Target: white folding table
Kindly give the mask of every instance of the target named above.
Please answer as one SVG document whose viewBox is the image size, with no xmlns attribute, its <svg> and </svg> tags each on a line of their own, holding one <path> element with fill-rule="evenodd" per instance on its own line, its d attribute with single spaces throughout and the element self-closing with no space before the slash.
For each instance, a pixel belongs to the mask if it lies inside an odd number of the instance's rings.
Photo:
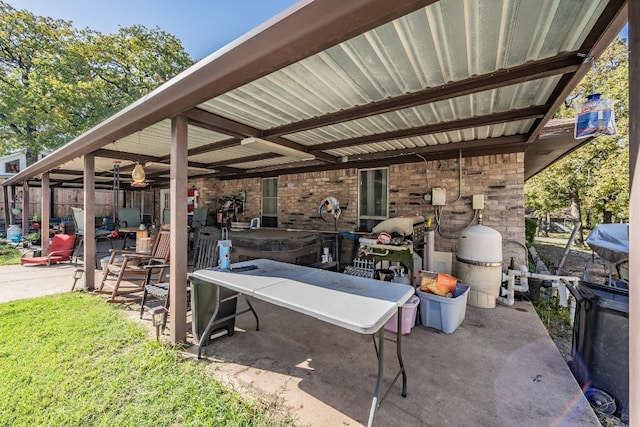
<svg viewBox="0 0 640 427">
<path fill-rule="evenodd" d="M 402 396 L 406 397 L 407 379 L 402 357 L 401 345 L 402 307 L 414 293 L 414 288 L 410 285 L 386 282 L 328 271 L 263 259 L 234 263 L 229 271 L 223 271 L 217 268 L 198 270 L 191 275 L 191 280 L 216 285 L 216 307 L 199 341 L 198 357 L 200 357 L 203 344 L 207 342 L 215 324 L 220 302 L 219 286 L 236 292 L 236 296 L 245 295 L 299 312 L 358 333 L 372 335 L 376 344 L 375 334 L 379 336 L 375 347 L 378 360 L 378 374 L 368 422 L 371 427 L 378 406 L 401 375 L 403 379 Z M 396 337 L 397 355 L 400 368 L 384 395 L 379 399 L 383 373 L 384 347 L 384 325 L 396 312 L 398 321 Z"/>
</svg>

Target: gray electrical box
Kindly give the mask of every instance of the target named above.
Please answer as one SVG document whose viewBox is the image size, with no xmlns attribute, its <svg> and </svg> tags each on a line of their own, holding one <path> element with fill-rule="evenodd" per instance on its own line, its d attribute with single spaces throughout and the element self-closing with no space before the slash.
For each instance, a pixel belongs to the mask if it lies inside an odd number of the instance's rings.
<svg viewBox="0 0 640 427">
<path fill-rule="evenodd" d="M 432 191 L 432 199 L 431 201 L 433 206 L 441 206 L 446 204 L 446 192 L 444 188 L 433 188 Z"/>
</svg>

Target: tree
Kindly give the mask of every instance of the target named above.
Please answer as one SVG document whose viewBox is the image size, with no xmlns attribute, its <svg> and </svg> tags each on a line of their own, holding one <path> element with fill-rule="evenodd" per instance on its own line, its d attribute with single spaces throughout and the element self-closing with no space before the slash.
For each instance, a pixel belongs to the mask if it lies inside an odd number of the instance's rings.
<svg viewBox="0 0 640 427">
<path fill-rule="evenodd" d="M 527 181 L 525 185 L 525 206 L 536 209 L 542 216 L 565 208 L 570 208 L 572 217 L 580 229 L 575 243 L 584 244 L 581 229 L 584 222 L 591 227 L 592 223 L 619 221 L 628 218 L 629 189 L 628 176 L 628 50 L 625 39 L 617 39 L 612 43 L 598 60 L 594 62 L 593 67 L 568 98 L 563 107 L 556 113 L 556 118 L 570 118 L 576 115 L 574 105 L 585 101 L 588 94 L 601 93 L 604 98 L 616 99 L 615 110 L 618 137 L 599 136 L 592 140 Z"/>
<path fill-rule="evenodd" d="M 0 155 L 25 150 L 28 164 L 33 163 L 41 152 L 59 147 L 133 102 L 193 63 L 179 40 L 157 28 L 152 30 L 139 26 L 122 28 L 115 34 L 107 36 L 89 29 L 79 30 L 73 28 L 70 22 L 37 16 L 25 10 L 15 10 L 8 4 L 0 0 Z"/>
</svg>

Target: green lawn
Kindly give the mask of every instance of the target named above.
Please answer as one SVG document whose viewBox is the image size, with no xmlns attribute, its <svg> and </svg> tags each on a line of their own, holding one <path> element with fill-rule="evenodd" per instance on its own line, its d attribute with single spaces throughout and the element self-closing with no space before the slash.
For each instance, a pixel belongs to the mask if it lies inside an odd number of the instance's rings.
<svg viewBox="0 0 640 427">
<path fill-rule="evenodd" d="M 20 251 L 14 248 L 15 244 L 4 240 L 0 240 L 0 266 L 5 265 L 19 264 L 21 255 Z"/>
<path fill-rule="evenodd" d="M 211 378 L 205 370 L 207 363 L 185 358 L 178 348 L 168 347 L 150 338 L 143 326 L 125 318 L 116 307 L 104 303 L 104 298 L 84 293 L 69 293 L 59 295 L 11 302 L 0 305 L 0 426 L 260 426 L 293 425 L 292 421 L 267 412 L 268 406 L 257 402 L 251 403 Z"/>
</svg>

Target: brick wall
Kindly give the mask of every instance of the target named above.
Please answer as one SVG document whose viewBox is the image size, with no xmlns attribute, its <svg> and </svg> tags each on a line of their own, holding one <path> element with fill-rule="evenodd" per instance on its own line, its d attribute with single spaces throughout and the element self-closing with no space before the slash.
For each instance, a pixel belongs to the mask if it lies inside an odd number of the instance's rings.
<svg viewBox="0 0 640 427">
<path fill-rule="evenodd" d="M 523 263 L 526 259 L 525 249 L 518 243 L 524 244 L 524 152 L 468 158 L 463 158 L 461 168 L 458 159 L 438 160 L 389 166 L 390 190 L 390 216 L 410 216 L 419 214 L 436 221 L 434 207 L 423 198 L 434 187 L 444 188 L 446 192 L 446 204 L 443 208 L 440 219 L 440 233 L 436 233 L 436 251 L 456 252 L 459 232 L 475 220 L 471 203 L 473 194 L 484 194 L 484 209 L 482 213 L 482 223 L 500 232 L 503 238 L 503 259 L 507 264 L 513 256 L 516 262 Z M 352 231 L 357 230 L 358 200 L 358 169 L 344 169 L 335 171 L 282 175 L 278 179 L 278 227 L 320 230 L 333 230 L 335 224 L 323 222 L 318 216 L 318 206 L 325 197 L 334 196 L 340 201 L 343 210 L 338 222 L 338 229 Z M 231 195 L 237 195 L 241 190 L 246 192 L 245 212 L 248 217 L 260 216 L 262 178 L 221 181 L 214 179 L 190 180 L 189 185 L 198 188 L 203 204 L 215 210 L 216 199 Z"/>
<path fill-rule="evenodd" d="M 457 239 L 461 230 L 474 221 L 474 212 L 472 208 L 472 197 L 475 193 L 484 195 L 484 209 L 482 213 L 482 224 L 500 232 L 503 238 L 503 259 L 506 264 L 512 256 L 516 262 L 522 263 L 526 262 L 526 251 L 520 244 L 525 243 L 524 226 L 524 152 L 510 154 L 494 155 L 462 159 L 462 168 L 458 167 L 459 159 L 442 160 L 390 166 L 390 216 L 406 216 L 420 214 L 436 222 L 435 208 L 428 202 L 424 200 L 424 193 L 431 193 L 430 189 L 434 187 L 444 188 L 446 192 L 446 204 L 442 209 L 440 220 L 440 232 L 436 233 L 435 246 L 437 251 L 453 252 L 457 251 Z"/>
</svg>

